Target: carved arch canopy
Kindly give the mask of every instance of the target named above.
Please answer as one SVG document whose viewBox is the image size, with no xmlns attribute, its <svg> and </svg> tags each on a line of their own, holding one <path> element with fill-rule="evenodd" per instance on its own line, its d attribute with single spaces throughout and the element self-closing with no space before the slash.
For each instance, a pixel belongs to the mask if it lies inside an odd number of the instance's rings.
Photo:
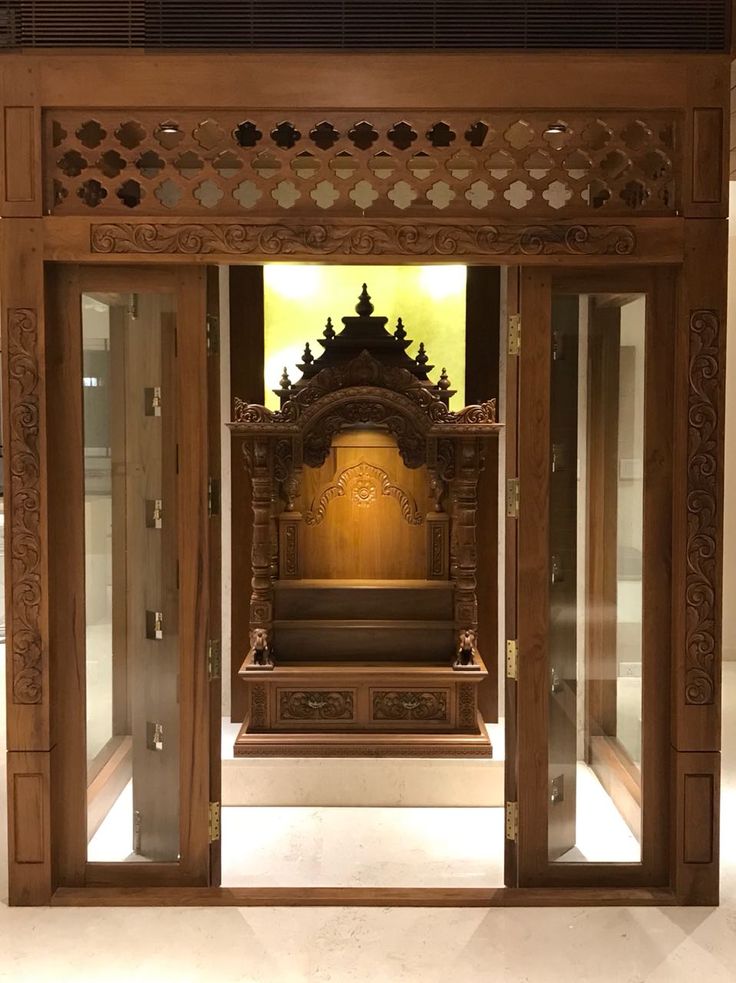
<svg viewBox="0 0 736 983">
<path fill-rule="evenodd" d="M 421 466 L 427 460 L 427 440 L 428 420 L 416 405 L 399 393 L 376 388 L 351 387 L 326 396 L 314 409 L 318 411 L 305 414 L 302 436 L 303 460 L 307 466 L 318 467 L 327 459 L 335 436 L 342 431 L 357 425 L 366 425 L 387 430 L 396 441 L 401 458 L 406 466 L 413 469 Z"/>
<path fill-rule="evenodd" d="M 304 464 L 317 468 L 327 458 L 333 437 L 343 429 L 357 425 L 375 425 L 387 429 L 396 439 L 402 459 L 409 468 L 416 468 L 427 461 L 427 438 L 490 432 L 497 429 L 495 398 L 457 412 L 450 411 L 441 397 L 404 368 L 384 365 L 367 350 L 344 365 L 323 368 L 306 385 L 285 401 L 281 410 L 273 411 L 261 405 L 248 404 L 236 397 L 234 403 L 234 421 L 230 426 L 233 433 L 249 436 L 298 438 L 302 446 Z"/>
</svg>

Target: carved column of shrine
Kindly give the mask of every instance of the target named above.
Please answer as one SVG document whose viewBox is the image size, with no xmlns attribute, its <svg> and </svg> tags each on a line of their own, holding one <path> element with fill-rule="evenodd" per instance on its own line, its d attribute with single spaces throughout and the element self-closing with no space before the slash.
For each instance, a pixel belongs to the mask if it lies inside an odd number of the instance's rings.
<svg viewBox="0 0 736 983">
<path fill-rule="evenodd" d="M 254 641 L 253 636 L 256 628 L 271 632 L 273 616 L 273 587 L 272 570 L 274 533 L 272 527 L 274 522 L 273 463 L 270 440 L 258 436 L 247 443 L 244 450 L 247 464 L 251 474 L 253 519 L 252 552 L 252 589 L 250 605 L 251 645 Z"/>
<path fill-rule="evenodd" d="M 477 609 L 477 564 L 476 531 L 477 487 L 483 461 L 480 441 L 474 437 L 463 437 L 456 442 L 455 473 L 452 483 L 453 513 L 453 574 L 455 582 L 455 622 L 459 632 L 467 630 L 477 633 L 478 620 Z"/>
</svg>

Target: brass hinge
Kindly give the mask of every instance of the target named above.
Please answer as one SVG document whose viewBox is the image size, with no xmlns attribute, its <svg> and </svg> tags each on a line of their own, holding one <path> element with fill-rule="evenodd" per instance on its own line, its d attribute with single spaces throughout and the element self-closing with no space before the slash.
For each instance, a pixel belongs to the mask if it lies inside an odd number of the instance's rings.
<svg viewBox="0 0 736 983">
<path fill-rule="evenodd" d="M 520 497 L 520 482 L 519 478 L 508 478 L 506 485 L 506 516 L 510 518 L 514 518 L 518 519 L 519 515 Z"/>
<path fill-rule="evenodd" d="M 564 775 L 558 775 L 549 782 L 549 795 L 551 805 L 557 805 L 565 801 L 564 784 Z"/>
<path fill-rule="evenodd" d="M 207 353 L 210 355 L 219 354 L 220 340 L 219 317 L 213 314 L 208 314 L 206 320 L 206 335 Z"/>
<path fill-rule="evenodd" d="M 209 477 L 208 480 L 208 517 L 220 516 L 220 489 L 221 487 L 219 478 Z"/>
<path fill-rule="evenodd" d="M 209 835 L 209 842 L 212 843 L 220 840 L 221 816 L 221 806 L 220 802 L 209 802 L 209 819 L 208 823 Z"/>
<path fill-rule="evenodd" d="M 164 747 L 164 731 L 163 724 L 153 721 L 146 721 L 146 748 L 152 751 L 163 751 Z"/>
<path fill-rule="evenodd" d="M 161 529 L 163 524 L 163 503 L 162 499 L 154 499 L 145 501 L 146 527 L 154 529 Z"/>
<path fill-rule="evenodd" d="M 159 611 L 146 610 L 145 614 L 146 632 L 146 638 L 150 640 L 154 640 L 158 641 L 163 639 L 164 623 L 164 617 L 163 612 Z"/>
<path fill-rule="evenodd" d="M 506 674 L 507 678 L 517 680 L 518 678 L 518 643 L 516 639 L 506 640 Z"/>
<path fill-rule="evenodd" d="M 510 802 L 508 800 L 505 804 L 505 833 L 506 839 L 516 842 L 518 838 L 519 825 L 518 808 L 518 802 L 514 801 Z"/>
<path fill-rule="evenodd" d="M 207 644 L 208 677 L 210 681 L 215 680 L 220 678 L 222 665 L 221 654 L 221 644 L 219 639 L 210 639 Z"/>
<path fill-rule="evenodd" d="M 507 351 L 508 355 L 518 356 L 520 354 L 521 340 L 521 315 L 517 313 L 508 316 Z"/>
<path fill-rule="evenodd" d="M 144 389 L 144 399 L 145 415 L 151 417 L 160 417 L 162 414 L 162 387 L 149 387 Z"/>
</svg>

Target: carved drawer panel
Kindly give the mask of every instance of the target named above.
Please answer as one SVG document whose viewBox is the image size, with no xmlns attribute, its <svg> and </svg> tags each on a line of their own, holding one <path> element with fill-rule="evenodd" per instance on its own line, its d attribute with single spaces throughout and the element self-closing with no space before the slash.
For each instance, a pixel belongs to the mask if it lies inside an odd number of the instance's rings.
<svg viewBox="0 0 736 983">
<path fill-rule="evenodd" d="M 298 689 L 284 689 L 278 688 L 276 696 L 276 720 L 279 725 L 302 725 L 317 724 L 322 725 L 328 723 L 353 724 L 356 720 L 356 695 L 353 689 L 328 690 Z"/>
<path fill-rule="evenodd" d="M 449 689 L 419 690 L 372 690 L 370 704 L 371 722 L 386 724 L 420 724 L 449 725 L 451 721 L 451 702 Z"/>
</svg>

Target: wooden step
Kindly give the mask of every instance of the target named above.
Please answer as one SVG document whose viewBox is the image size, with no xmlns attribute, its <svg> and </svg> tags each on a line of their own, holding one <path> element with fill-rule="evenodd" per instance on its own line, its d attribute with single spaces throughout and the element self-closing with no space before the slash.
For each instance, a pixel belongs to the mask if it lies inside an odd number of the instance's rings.
<svg viewBox="0 0 736 983">
<path fill-rule="evenodd" d="M 374 661 L 445 664 L 450 665 L 454 657 L 455 633 L 453 621 L 443 620 L 300 619 L 279 620 L 274 621 L 274 657 L 277 664 L 286 661 L 291 664 L 320 661 L 324 662 L 366 660 Z"/>
<path fill-rule="evenodd" d="M 305 580 L 301 581 L 278 581 L 275 585 L 275 614 L 278 621 L 312 619 L 362 619 L 399 620 L 409 618 L 430 621 L 452 620 L 454 585 L 446 581 L 353 581 Z"/>
</svg>

